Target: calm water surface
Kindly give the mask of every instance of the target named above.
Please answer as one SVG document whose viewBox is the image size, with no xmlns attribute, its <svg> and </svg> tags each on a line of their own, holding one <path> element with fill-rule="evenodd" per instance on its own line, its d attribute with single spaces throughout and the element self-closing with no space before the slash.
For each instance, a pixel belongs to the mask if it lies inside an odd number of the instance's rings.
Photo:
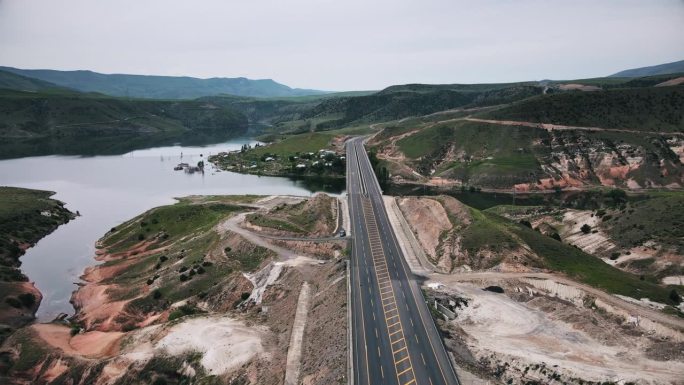
<svg viewBox="0 0 684 385">
<path fill-rule="evenodd" d="M 69 156 L 44 156 L 5 160 L 0 161 L 0 185 L 13 186 L 56 191 L 54 198 L 65 202 L 67 208 L 73 212 L 79 211 L 81 216 L 61 227 L 40 241 L 21 258 L 23 270 L 45 296 L 37 315 L 40 321 L 49 321 L 61 312 L 70 313 L 74 312 L 68 300 L 85 267 L 94 264 L 94 243 L 111 228 L 153 207 L 173 203 L 175 198 L 195 194 L 276 194 L 311 195 L 313 189 L 300 182 L 285 178 L 263 177 L 226 172 L 216 172 L 209 163 L 204 174 L 186 174 L 182 171 L 174 171 L 173 167 L 181 161 L 193 165 L 213 153 L 239 149 L 243 143 L 256 143 L 249 139 L 240 139 L 204 147 L 188 147 L 174 146 L 137 150 L 123 155 L 87 157 Z"/>
</svg>

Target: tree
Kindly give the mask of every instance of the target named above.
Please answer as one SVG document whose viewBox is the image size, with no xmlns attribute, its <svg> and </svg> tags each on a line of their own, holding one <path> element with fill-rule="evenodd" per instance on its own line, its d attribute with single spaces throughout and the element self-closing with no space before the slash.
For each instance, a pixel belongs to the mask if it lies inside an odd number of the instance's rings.
<svg viewBox="0 0 684 385">
<path fill-rule="evenodd" d="M 591 232 L 591 226 L 587 225 L 589 224 L 585 224 L 579 229 L 585 234 L 587 234 Z"/>
<path fill-rule="evenodd" d="M 680 296 L 675 289 L 672 289 L 670 292 L 669 297 L 672 302 L 676 304 L 677 304 L 681 303 L 681 299 L 682 300 Z"/>
<path fill-rule="evenodd" d="M 627 198 L 627 195 L 625 191 L 620 189 L 612 189 L 605 195 L 610 198 L 611 198 L 612 201 L 614 206 L 617 206 L 622 204 L 626 202 Z"/>
</svg>

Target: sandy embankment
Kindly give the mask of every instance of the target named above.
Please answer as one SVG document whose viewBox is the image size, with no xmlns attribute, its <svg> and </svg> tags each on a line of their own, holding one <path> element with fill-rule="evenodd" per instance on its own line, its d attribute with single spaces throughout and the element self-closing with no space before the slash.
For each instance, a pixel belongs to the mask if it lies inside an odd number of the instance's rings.
<svg viewBox="0 0 684 385">
<path fill-rule="evenodd" d="M 645 348 L 653 342 L 647 336 L 628 333 L 607 319 L 588 314 L 593 311 L 530 292 L 526 302 L 515 301 L 506 295 L 483 291 L 480 286 L 468 283 L 451 283 L 445 291 L 469 298 L 470 304 L 460 311 L 456 320 L 452 321 L 454 327 L 460 328 L 465 332 L 468 349 L 478 358 L 495 356 L 501 363 L 506 362 L 520 371 L 535 364 L 545 363 L 547 367 L 571 377 L 595 381 L 620 380 L 644 383 L 673 384 L 684 378 L 684 363 L 680 360 L 656 360 L 646 356 Z M 530 370 L 527 378 L 547 379 L 540 373 Z M 577 298 L 578 293 L 570 287 L 567 296 Z"/>
<path fill-rule="evenodd" d="M 243 322 L 224 316 L 210 316 L 193 318 L 171 327 L 166 335 L 154 345 L 154 350 L 158 352 L 162 351 L 175 356 L 185 353 L 198 352 L 202 353 L 201 365 L 213 375 L 219 375 L 227 373 L 250 361 L 254 357 L 264 352 L 261 336 L 265 331 L 262 327 L 246 326 Z"/>
<path fill-rule="evenodd" d="M 72 295 L 71 301 L 76 309 L 76 319 L 82 322 L 86 330 L 112 331 L 121 329 L 120 317 L 124 312 L 126 305 L 135 298 L 124 300 L 114 300 L 110 299 L 110 293 L 123 289 L 117 285 L 103 283 L 125 271 L 140 259 L 149 255 L 161 252 L 168 247 L 151 248 L 153 242 L 145 241 L 137 244 L 124 252 L 108 253 L 103 250 L 98 250 L 95 260 L 99 262 L 105 262 L 118 261 L 114 264 L 104 264 L 87 267 L 81 277 L 85 283 L 76 291 Z M 144 294 L 148 288 L 145 284 L 140 288 Z M 141 326 L 150 322 L 142 321 Z"/>
<path fill-rule="evenodd" d="M 684 275 L 680 276 L 671 276 L 665 277 L 661 280 L 663 284 L 672 285 L 684 285 Z"/>
<path fill-rule="evenodd" d="M 593 211 L 581 210 L 576 210 L 568 209 L 563 216 L 563 228 L 560 235 L 564 241 L 578 247 L 588 254 L 594 255 L 613 250 L 617 247 L 604 232 L 600 229 L 601 218 L 593 214 Z M 591 231 L 586 234 L 580 230 L 585 224 L 591 227 Z M 614 262 L 604 258 L 607 263 L 614 264 Z"/>
<path fill-rule="evenodd" d="M 676 77 L 678 78 L 671 79 L 661 83 L 660 83 L 654 86 L 656 87 L 673 86 L 684 84 L 684 77 Z"/>
<path fill-rule="evenodd" d="M 36 331 L 40 338 L 52 346 L 61 349 L 65 354 L 75 356 L 81 356 L 89 358 L 97 358 L 110 357 L 118 353 L 120 340 L 126 333 L 118 332 L 106 332 L 94 331 L 78 334 L 72 337 L 70 332 L 70 328 L 66 326 L 55 324 L 35 324 L 30 327 Z"/>
</svg>

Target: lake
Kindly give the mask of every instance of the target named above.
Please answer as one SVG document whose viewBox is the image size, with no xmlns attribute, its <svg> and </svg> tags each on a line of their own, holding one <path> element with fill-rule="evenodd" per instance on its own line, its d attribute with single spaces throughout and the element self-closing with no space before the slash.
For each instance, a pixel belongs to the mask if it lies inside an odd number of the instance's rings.
<svg viewBox="0 0 684 385">
<path fill-rule="evenodd" d="M 54 198 L 65 202 L 68 209 L 82 215 L 41 240 L 22 257 L 22 269 L 44 295 L 37 317 L 39 321 L 50 321 L 60 313 L 74 313 L 69 300 L 85 267 L 94 264 L 95 242 L 111 228 L 153 207 L 174 203 L 173 198 L 196 194 L 201 195 L 279 194 L 307 196 L 318 190 L 339 194 L 344 188 L 344 181 L 331 184 L 325 182 L 274 177 L 264 177 L 217 171 L 207 162 L 204 173 L 187 174 L 173 169 L 180 161 L 193 165 L 217 152 L 237 150 L 245 143 L 255 144 L 253 139 L 234 139 L 223 143 L 200 147 L 178 145 L 137 150 L 121 155 L 95 156 L 90 157 L 53 155 L 0 160 L 0 185 L 55 191 Z"/>
</svg>

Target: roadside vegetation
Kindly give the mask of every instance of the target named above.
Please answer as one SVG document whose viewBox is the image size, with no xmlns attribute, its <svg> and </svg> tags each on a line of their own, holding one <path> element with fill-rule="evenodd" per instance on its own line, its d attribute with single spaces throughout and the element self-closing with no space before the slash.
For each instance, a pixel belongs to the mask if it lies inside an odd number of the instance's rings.
<svg viewBox="0 0 684 385">
<path fill-rule="evenodd" d="M 531 206 L 520 208 L 511 206 L 495 207 L 482 211 L 465 205 L 448 196 L 414 198 L 404 201 L 402 209 L 409 220 L 415 221 L 420 217 L 421 207 L 429 207 L 424 200 L 435 200 L 440 202 L 452 227 L 442 232 L 439 236 L 435 263 L 441 266 L 451 266 L 452 270 L 464 265 L 476 270 L 488 270 L 502 265 L 511 266 L 520 266 L 527 269 L 542 268 L 561 273 L 577 281 L 603 290 L 609 293 L 623 295 L 638 299 L 645 298 L 658 302 L 671 305 L 679 304 L 671 298 L 671 290 L 652 279 L 625 271 L 612 266 L 595 256 L 589 254 L 561 239 L 557 233 L 547 231 L 543 228 L 534 226 L 524 216 L 508 219 L 496 213 L 505 214 L 510 217 L 514 214 L 535 213 L 539 215 L 555 215 L 559 207 Z M 621 199 L 615 207 L 626 204 Z M 414 228 L 421 228 L 419 224 L 413 221 Z M 607 196 L 607 202 L 613 201 L 613 197 Z M 446 257 L 452 261 L 442 261 Z"/>
<path fill-rule="evenodd" d="M 287 233 L 294 235 L 325 236 L 332 236 L 336 226 L 336 222 L 333 213 L 337 208 L 337 199 L 326 194 L 317 194 L 313 197 L 294 204 L 288 204 L 284 203 L 273 208 L 267 214 L 257 213 L 249 214 L 246 218 L 247 222 L 260 227 L 264 230 L 275 230 L 278 234 Z"/>
</svg>

